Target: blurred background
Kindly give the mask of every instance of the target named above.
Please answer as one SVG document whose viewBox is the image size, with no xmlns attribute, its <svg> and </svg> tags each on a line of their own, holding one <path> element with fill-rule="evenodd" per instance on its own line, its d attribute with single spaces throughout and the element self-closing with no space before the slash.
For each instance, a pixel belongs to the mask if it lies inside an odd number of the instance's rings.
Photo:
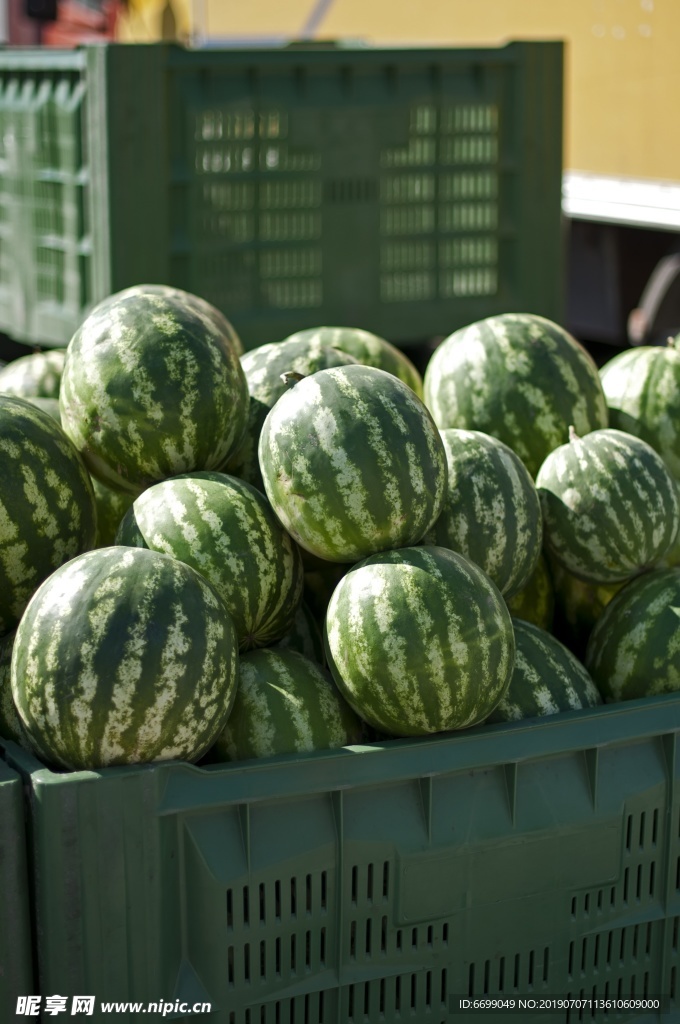
<svg viewBox="0 0 680 1024">
<path fill-rule="evenodd" d="M 671 121 L 680 99 L 680 62 L 676 59 L 680 34 L 680 4 L 675 0 L 479 0 L 473 3 L 421 0 L 417 5 L 358 0 L 255 0 L 245 3 L 212 0 L 5 0 L 0 5 L 0 24 L 6 44 L 73 48 L 84 42 L 112 40 L 130 43 L 174 41 L 200 49 L 329 45 L 332 41 L 350 41 L 354 46 L 431 47 L 497 46 L 512 40 L 564 40 L 564 58 L 562 214 L 564 242 L 564 325 L 595 349 L 661 341 L 680 328 L 680 138 Z"/>
</svg>

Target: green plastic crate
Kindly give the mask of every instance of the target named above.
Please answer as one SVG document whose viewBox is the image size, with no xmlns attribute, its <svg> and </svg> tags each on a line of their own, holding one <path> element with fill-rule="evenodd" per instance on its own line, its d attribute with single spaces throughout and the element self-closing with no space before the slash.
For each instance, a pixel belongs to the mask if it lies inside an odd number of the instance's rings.
<svg viewBox="0 0 680 1024">
<path fill-rule="evenodd" d="M 348 324 L 372 330 L 397 343 L 430 339 L 484 316 L 515 309 L 562 319 L 561 175 L 562 171 L 562 43 L 518 42 L 494 49 L 372 49 L 188 50 L 172 45 L 94 45 L 71 51 L 0 50 L 0 328 L 16 340 L 47 345 L 66 344 L 90 305 L 116 290 L 145 281 L 169 283 L 200 294 L 225 311 L 249 347 L 319 324 Z"/>
<path fill-rule="evenodd" d="M 23 790 L 21 778 L 0 758 L 0 1021 L 9 1023 L 15 1019 L 18 997 L 34 994 L 33 956 L 31 934 Z"/>
<path fill-rule="evenodd" d="M 211 1003 L 212 1014 L 188 1018 L 226 1024 L 444 1024 L 501 1018 L 459 1011 L 459 998 L 666 997 L 663 1013 L 530 1012 L 513 1019 L 547 1022 L 680 1020 L 678 941 L 680 912 L 680 696 L 672 695 L 522 723 L 476 728 L 456 735 L 212 767 L 174 763 L 74 773 L 53 773 L 15 745 L 4 754 L 23 775 L 30 791 L 40 984 L 42 994 L 93 994 L 97 999 Z M 120 1015 L 120 1021 L 149 1020 L 141 1012 Z"/>
</svg>

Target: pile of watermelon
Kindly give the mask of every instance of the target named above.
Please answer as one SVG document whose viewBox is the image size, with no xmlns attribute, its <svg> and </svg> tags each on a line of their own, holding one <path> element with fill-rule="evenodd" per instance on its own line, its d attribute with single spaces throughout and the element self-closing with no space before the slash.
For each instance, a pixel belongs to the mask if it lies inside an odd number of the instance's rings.
<svg viewBox="0 0 680 1024">
<path fill-rule="evenodd" d="M 623 352 L 599 370 L 586 350 L 559 325 L 529 313 L 495 316 L 456 331 L 437 348 L 422 376 L 409 359 L 385 340 L 360 329 L 322 327 L 246 352 L 224 315 L 198 296 L 160 285 L 142 285 L 111 296 L 90 312 L 65 350 L 31 354 L 0 368 L 0 734 L 26 746 L 51 765 L 68 771 L 169 759 L 226 761 L 415 737 L 571 711 L 680 689 L 680 427 L 680 353 L 674 345 Z"/>
</svg>

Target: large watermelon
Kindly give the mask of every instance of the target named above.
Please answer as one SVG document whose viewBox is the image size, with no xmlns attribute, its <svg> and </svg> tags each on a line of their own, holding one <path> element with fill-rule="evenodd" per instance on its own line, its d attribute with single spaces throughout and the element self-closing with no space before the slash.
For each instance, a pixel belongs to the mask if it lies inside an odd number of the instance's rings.
<svg viewBox="0 0 680 1024">
<path fill-rule="evenodd" d="M 60 394 L 62 425 L 83 456 L 91 473 L 107 485 L 136 494 L 156 481 L 187 471 L 221 468 L 239 443 L 246 424 L 248 400 L 247 386 L 236 348 L 211 317 L 180 296 L 162 294 L 151 288 L 138 287 L 118 293 L 96 307 L 75 333 L 68 346 Z"/>
<path fill-rule="evenodd" d="M 425 543 L 446 547 L 459 552 L 480 566 L 491 578 L 506 598 L 528 583 L 541 552 L 542 536 L 542 516 L 540 502 L 533 480 L 519 457 L 506 445 L 497 439 L 477 431 L 449 429 L 441 431 L 448 467 L 447 492 L 443 510 L 424 538 Z"/>
<path fill-rule="evenodd" d="M 284 526 L 304 549 L 329 561 L 352 562 L 377 551 L 418 543 L 438 516 L 444 504 L 447 475 L 446 457 L 441 437 L 427 409 L 410 388 L 388 372 L 359 364 L 327 369 L 300 380 L 281 397 L 266 418 L 259 441 L 259 461 L 267 496 Z"/>
<path fill-rule="evenodd" d="M 516 647 L 514 668 L 508 689 L 487 720 L 491 723 L 538 717 L 595 706 L 602 703 L 602 698 L 584 666 L 560 641 L 544 630 L 526 621 L 513 619 Z"/>
<path fill-rule="evenodd" d="M 287 340 L 330 347 L 346 353 L 359 363 L 385 370 L 397 377 L 405 383 L 422 399 L 423 395 L 423 382 L 419 372 L 409 358 L 400 350 L 381 337 L 365 330 L 357 328 L 323 326 L 300 331 L 290 336 Z"/>
<path fill-rule="evenodd" d="M 17 624 L 30 597 L 44 579 L 64 562 L 93 546 L 95 536 L 95 503 L 91 482 L 81 458 L 71 442 L 50 416 L 25 399 L 7 395 L 0 395 L 0 579 L 0 635 L 11 631 Z"/>
<path fill-rule="evenodd" d="M 501 699 L 510 681 L 514 656 L 514 635 L 510 614 L 498 589 L 478 566 L 451 550 L 431 545 L 390 551 L 367 558 L 351 569 L 339 582 L 329 604 L 326 617 L 325 640 L 327 660 L 339 689 L 359 715 L 378 730 L 397 736 L 420 735 L 464 728 L 484 721 Z"/>
<path fill-rule="evenodd" d="M 680 690 L 680 568 L 650 571 L 626 583 L 607 605 L 595 624 L 586 647 L 585 665 L 606 701 L 620 701 L 651 696 Z"/>
<path fill-rule="evenodd" d="M 644 346 L 623 351 L 607 362 L 600 370 L 602 385 L 609 409 L 610 426 L 640 437 L 651 445 L 662 457 L 676 480 L 680 481 L 680 339 L 670 339 L 666 347 Z"/>
<path fill-rule="evenodd" d="M 211 752 L 211 758 L 238 760 L 291 753 L 304 753 L 359 743 L 363 733 L 363 724 L 340 694 L 326 670 L 299 652 L 277 648 L 248 652 L 240 658 L 238 687 L 233 709 Z"/>
<path fill-rule="evenodd" d="M 231 346 L 238 355 L 243 355 L 243 345 L 239 336 L 231 323 L 219 309 L 202 297 L 173 286 L 158 284 L 146 284 L 135 286 L 119 294 L 124 294 L 142 289 L 149 295 L 156 295 L 178 301 L 192 309 L 202 317 L 209 319 L 215 326 L 228 340 Z M 100 305 L 110 302 L 107 297 Z"/>
<path fill-rule="evenodd" d="M 424 382 L 425 401 L 439 427 L 479 430 L 499 438 L 517 453 L 534 477 L 549 452 L 567 441 L 569 428 L 572 424 L 580 435 L 607 426 L 607 409 L 596 365 L 590 355 L 571 335 L 556 324 L 540 316 L 510 313 L 491 317 L 454 332 L 435 351 L 425 371 Z"/>
<path fill-rule="evenodd" d="M 0 394 L 12 394 L 19 397 L 34 398 L 34 397 L 54 399 L 58 398 L 65 357 L 65 349 L 54 349 L 48 351 L 31 353 L 14 360 L 0 369 Z"/>
<path fill-rule="evenodd" d="M 269 411 L 286 390 L 287 386 L 283 375 L 289 371 L 305 376 L 330 367 L 353 364 L 352 357 L 336 349 L 319 344 L 314 337 L 307 340 L 290 340 L 267 344 L 251 350 L 240 358 L 250 396 L 247 427 L 237 451 L 231 456 L 227 468 L 230 473 L 243 479 L 262 490 L 264 486 L 258 460 L 258 443 L 263 424 Z"/>
<path fill-rule="evenodd" d="M 573 432 L 569 442 L 550 453 L 541 467 L 536 482 L 543 510 L 545 543 L 549 551 L 570 572 L 588 582 L 609 584 L 625 580 L 655 564 L 673 545 L 680 521 L 680 503 L 676 484 L 659 455 L 644 441 L 619 430 L 603 429 L 579 438 Z"/>
<path fill-rule="evenodd" d="M 125 514 L 117 532 L 116 543 L 162 551 L 193 567 L 209 581 L 221 596 L 233 620 L 241 651 L 268 645 L 279 639 L 291 628 L 303 588 L 303 570 L 299 549 L 281 526 L 263 495 L 246 482 L 226 474 L 203 472 L 162 481 L 143 492 Z"/>
<path fill-rule="evenodd" d="M 236 689 L 238 657 L 234 627 L 221 599 L 203 577 L 183 563 L 159 552 L 113 546 L 88 552 L 66 563 L 44 582 L 32 598 L 17 631 L 12 658 L 12 691 L 18 712 L 35 752 L 52 764 L 73 770 L 168 759 L 197 760 L 212 744 L 226 722 Z"/>
</svg>

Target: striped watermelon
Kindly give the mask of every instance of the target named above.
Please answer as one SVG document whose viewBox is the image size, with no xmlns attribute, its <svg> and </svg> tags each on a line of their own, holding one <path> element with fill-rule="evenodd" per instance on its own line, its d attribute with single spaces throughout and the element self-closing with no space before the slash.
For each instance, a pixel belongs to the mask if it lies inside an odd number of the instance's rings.
<svg viewBox="0 0 680 1024">
<path fill-rule="evenodd" d="M 447 492 L 443 511 L 425 536 L 424 543 L 447 547 L 464 555 L 485 570 L 505 597 L 517 592 L 528 582 L 541 553 L 542 535 L 542 517 L 540 501 L 531 476 L 518 456 L 503 442 L 477 431 L 449 429 L 440 431 L 447 459 L 448 473 Z"/>
<path fill-rule="evenodd" d="M 423 382 L 420 374 L 409 358 L 400 350 L 384 339 L 370 332 L 358 328 L 322 326 L 301 331 L 294 334 L 285 340 L 329 347 L 346 353 L 359 363 L 385 370 L 405 382 L 422 400 L 423 396 Z"/>
<path fill-rule="evenodd" d="M 149 548 L 173 556 L 201 573 L 221 596 L 233 620 L 241 651 L 268 645 L 279 639 L 292 627 L 296 608 L 302 596 L 303 570 L 299 549 L 281 526 L 263 495 L 248 483 L 226 474 L 200 472 L 159 482 L 137 497 L 121 522 L 116 538 L 118 544 Z"/>
<path fill-rule="evenodd" d="M 15 628 L 31 596 L 42 581 L 64 562 L 93 546 L 95 535 L 95 504 L 90 478 L 76 449 L 53 419 L 26 399 L 0 394 L 0 580 L 0 636 Z"/>
<path fill-rule="evenodd" d="M 337 690 L 326 670 L 297 651 L 270 648 L 251 652 L 241 656 L 237 691 L 233 709 L 211 752 L 211 759 L 238 760 L 293 753 L 302 753 L 360 743 L 364 726 Z"/>
<path fill-rule="evenodd" d="M 385 371 L 359 364 L 323 370 L 296 383 L 279 399 L 266 418 L 259 441 L 259 460 L 266 493 L 280 521 L 304 549 L 328 561 L 352 562 L 377 551 L 418 543 L 438 516 L 444 504 L 447 474 L 446 457 L 441 437 L 426 408 L 409 387 Z"/>
<path fill-rule="evenodd" d="M 605 608 L 592 630 L 586 651 L 585 665 L 606 701 L 614 702 L 680 691 L 680 568 L 650 571 L 626 583 Z"/>
<path fill-rule="evenodd" d="M 556 324 L 539 316 L 513 313 L 491 317 L 454 332 L 436 349 L 425 371 L 424 384 L 425 401 L 439 427 L 479 430 L 499 438 L 519 455 L 534 477 L 548 453 L 568 440 L 568 429 L 572 424 L 580 435 L 607 426 L 607 409 L 595 362 L 582 346 L 569 334 Z"/>
<path fill-rule="evenodd" d="M 518 591 L 511 596 L 506 598 L 506 602 L 513 617 L 529 622 L 547 631 L 551 629 L 553 621 L 555 608 L 555 591 L 551 574 L 545 556 L 541 553 L 532 574 L 526 584 Z"/>
<path fill-rule="evenodd" d="M 93 309 L 68 344 L 60 395 L 62 426 L 83 456 L 91 473 L 109 486 L 135 494 L 157 481 L 186 471 L 221 468 L 241 439 L 247 421 L 248 391 L 237 351 L 211 315 L 201 313 L 194 305 L 172 295 L 158 294 L 151 288 L 138 287 L 118 293 Z"/>
<path fill-rule="evenodd" d="M 538 717 L 595 706 L 602 703 L 602 698 L 584 666 L 559 640 L 541 628 L 520 619 L 513 619 L 516 647 L 514 667 L 509 687 L 499 703 L 486 721 L 490 723 Z"/>
<path fill-rule="evenodd" d="M 65 360 L 65 349 L 54 349 L 43 352 L 34 352 L 18 358 L 0 368 L 0 394 L 10 394 L 20 397 L 31 398 L 35 397 L 57 399 Z"/>
<path fill-rule="evenodd" d="M 200 316 L 209 319 L 217 329 L 228 341 L 233 350 L 240 356 L 244 351 L 242 342 L 234 327 L 224 314 L 219 309 L 202 297 L 173 286 L 157 284 L 146 284 L 127 289 L 117 295 L 125 295 L 129 293 L 135 293 L 141 289 L 148 295 L 156 295 L 173 300 L 187 306 Z M 97 308 L 109 302 L 111 298 L 107 298 L 95 308 Z"/>
<path fill-rule="evenodd" d="M 354 362 L 352 358 L 339 350 L 321 345 L 313 338 L 309 340 L 291 340 L 263 345 L 250 351 L 240 358 L 250 396 L 247 427 L 239 447 L 230 459 L 227 467 L 229 472 L 264 490 L 258 459 L 258 443 L 263 424 L 270 410 L 288 388 L 282 374 L 292 371 L 305 376 L 330 367 L 350 364 Z"/>
<path fill-rule="evenodd" d="M 550 453 L 540 469 L 536 482 L 543 510 L 545 542 L 550 552 L 569 572 L 589 582 L 609 584 L 625 580 L 653 565 L 668 551 L 674 541 L 680 521 L 680 504 L 676 484 L 659 455 L 646 442 L 619 430 L 603 429 L 580 438 L 573 434 L 569 442 Z"/>
<path fill-rule="evenodd" d="M 362 718 L 381 732 L 398 736 L 421 735 L 464 728 L 484 721 L 499 702 L 510 682 L 514 656 L 514 636 L 511 618 L 504 601 L 495 585 L 478 566 L 451 550 L 431 545 L 390 551 L 367 558 L 351 569 L 340 581 L 329 603 L 325 626 L 326 657 L 339 690 Z"/>
<path fill-rule="evenodd" d="M 159 552 L 112 546 L 88 552 L 62 566 L 42 584 L 29 603 L 16 634 L 11 667 L 13 697 L 21 719 L 36 752 L 48 762 L 72 770 L 169 759 L 196 760 L 212 745 L 227 719 L 236 689 L 238 659 L 235 632 L 228 612 L 212 587 L 190 567 Z"/>
<path fill-rule="evenodd" d="M 649 443 L 661 456 L 676 480 L 680 481 L 680 339 L 670 339 L 666 347 L 643 346 L 629 349 L 616 355 L 601 368 L 600 375 L 609 410 L 610 426 L 637 436 Z"/>
</svg>

